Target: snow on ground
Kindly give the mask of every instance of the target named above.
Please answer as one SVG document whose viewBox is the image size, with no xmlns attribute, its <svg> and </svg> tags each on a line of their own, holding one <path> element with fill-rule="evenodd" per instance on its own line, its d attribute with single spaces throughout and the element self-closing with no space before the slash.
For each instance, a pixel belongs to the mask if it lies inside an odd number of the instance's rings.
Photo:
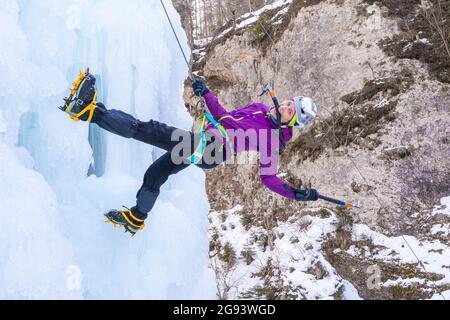
<svg viewBox="0 0 450 320">
<path fill-rule="evenodd" d="M 432 214 L 435 215 L 441 214 L 443 215 L 450 216 L 450 196 L 448 197 L 441 198 L 440 205 L 435 207 L 433 210 Z"/>
<path fill-rule="evenodd" d="M 361 299 L 357 291 L 351 283 L 341 277 L 326 259 L 321 249 L 323 243 L 334 235 L 338 220 L 333 212 L 328 210 L 329 218 L 319 214 L 326 209 L 303 212 L 300 219 L 291 218 L 286 222 L 278 223 L 272 230 L 273 237 L 272 242 L 266 228 L 251 226 L 247 231 L 243 225 L 244 217 L 241 205 L 223 212 L 210 212 L 209 218 L 211 222 L 209 231 L 211 263 L 215 268 L 220 288 L 229 287 L 228 298 L 246 298 L 245 293 L 252 289 L 266 286 L 270 283 L 277 283 L 278 288 L 285 287 L 292 288 L 288 292 L 295 295 L 297 299 L 331 299 L 341 289 L 343 299 Z M 392 264 L 417 264 L 423 272 L 443 275 L 442 279 L 434 282 L 421 278 L 398 279 L 385 281 L 381 286 L 405 286 L 414 284 L 443 285 L 450 285 L 450 247 L 437 240 L 421 240 L 411 236 L 389 237 L 377 232 L 362 224 L 353 224 L 352 229 L 352 241 L 357 242 L 370 240 L 377 249 L 371 252 L 370 248 L 353 245 L 345 252 L 353 256 L 367 258 Z M 280 273 L 278 276 L 274 275 L 269 282 L 263 282 L 268 279 L 255 276 L 266 267 L 269 259 Z M 230 265 L 224 250 L 226 246 L 231 247 L 236 255 L 235 263 Z M 449 224 L 433 226 L 432 233 L 440 232 L 448 237 Z M 450 214 L 450 207 L 443 208 L 441 206 L 434 209 L 434 213 Z M 441 199 L 442 204 L 448 204 L 449 197 Z M 442 299 L 442 295 L 438 294 L 431 299 Z M 251 260 L 246 260 L 250 251 L 252 255 Z M 443 292 L 444 296 L 448 297 L 448 292 Z M 418 257 L 423 265 L 418 264 Z M 336 253 L 342 250 L 336 249 Z"/>
<path fill-rule="evenodd" d="M 271 18 L 271 23 L 275 25 L 281 23 L 280 19 L 288 12 L 288 6 L 293 0 L 279 0 L 267 5 L 266 5 L 259 9 L 252 12 L 246 13 L 236 19 L 238 23 L 234 26 L 228 28 L 223 31 L 217 36 L 204 39 L 201 39 L 194 41 L 194 45 L 199 48 L 204 47 L 208 44 L 213 40 L 222 38 L 227 35 L 230 31 L 235 30 L 239 30 L 247 27 L 257 22 L 264 13 L 270 10 L 281 8 L 283 8 Z"/>
<path fill-rule="evenodd" d="M 213 38 L 214 37 L 207 37 L 209 38 L 199 39 L 194 40 L 194 46 L 197 47 L 203 47 L 207 45 Z"/>
<path fill-rule="evenodd" d="M 247 19 L 247 18 L 258 17 L 262 14 L 269 10 L 273 10 L 284 6 L 288 4 L 292 3 L 292 0 L 278 0 L 270 4 L 266 5 L 259 9 L 255 11 L 242 15 L 242 18 Z"/>
<path fill-rule="evenodd" d="M 270 241 L 265 238 L 266 232 L 265 228 L 252 226 L 247 232 L 242 224 L 240 212 L 241 207 L 237 207 L 221 213 L 217 212 L 210 212 L 210 239 L 215 238 L 218 233 L 220 242 L 224 247 L 228 242 L 234 250 L 238 259 L 236 264 L 226 275 L 226 283 L 231 286 L 228 298 L 242 298 L 245 292 L 261 284 L 261 280 L 251 275 L 261 271 L 267 264 L 270 259 L 274 265 L 281 270 L 281 282 L 283 286 L 293 287 L 289 291 L 298 298 L 315 299 L 331 299 L 338 289 L 344 285 L 348 297 L 358 298 L 356 291 L 350 283 L 344 281 L 339 277 L 320 251 L 322 243 L 335 229 L 336 217 L 322 219 L 314 216 L 304 216 L 300 223 L 281 223 L 272 230 L 276 237 L 272 244 L 272 249 L 269 245 L 264 249 L 263 242 Z M 252 252 L 254 261 L 248 266 L 241 252 Z M 320 265 L 323 270 L 319 269 L 317 274 L 310 270 L 313 265 Z M 212 258 L 212 265 L 220 265 L 220 258 L 216 256 Z"/>
<path fill-rule="evenodd" d="M 444 223 L 442 224 L 437 224 L 432 227 L 431 232 L 433 235 L 440 234 L 445 237 L 448 237 L 450 232 L 450 224 L 448 223 Z"/>
<path fill-rule="evenodd" d="M 450 283 L 450 271 L 449 267 L 450 259 L 450 247 L 438 241 L 423 241 L 411 236 L 388 237 L 373 231 L 367 226 L 356 223 L 353 227 L 353 240 L 371 240 L 374 245 L 385 247 L 370 257 L 390 262 L 405 263 L 411 264 L 418 263 L 418 258 L 425 267 L 424 271 L 444 275 L 443 279 L 436 282 L 435 284 L 446 284 Z M 349 251 L 348 253 L 354 254 L 355 252 Z"/>
</svg>

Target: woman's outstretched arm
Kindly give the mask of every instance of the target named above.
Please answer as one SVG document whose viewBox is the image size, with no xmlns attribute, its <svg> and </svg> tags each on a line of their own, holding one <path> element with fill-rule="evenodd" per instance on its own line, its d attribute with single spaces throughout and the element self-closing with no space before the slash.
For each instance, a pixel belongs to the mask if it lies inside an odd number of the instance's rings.
<svg viewBox="0 0 450 320">
<path fill-rule="evenodd" d="M 218 99 L 213 93 L 209 91 L 209 92 L 204 95 L 205 101 L 208 108 L 208 109 L 213 117 L 217 120 L 224 116 L 228 114 L 228 112 L 220 103 Z"/>
<path fill-rule="evenodd" d="M 274 192 L 282 196 L 292 200 L 296 200 L 296 197 L 294 192 L 293 191 L 286 188 L 287 182 L 283 180 L 275 175 L 260 175 L 261 180 L 266 187 L 273 192 Z"/>
<path fill-rule="evenodd" d="M 288 183 L 282 179 L 277 176 L 278 164 L 280 156 L 277 154 L 267 157 L 260 153 L 260 178 L 265 187 L 274 192 L 284 197 L 294 200 L 296 199 L 295 193 L 291 190 L 285 187 Z"/>
</svg>

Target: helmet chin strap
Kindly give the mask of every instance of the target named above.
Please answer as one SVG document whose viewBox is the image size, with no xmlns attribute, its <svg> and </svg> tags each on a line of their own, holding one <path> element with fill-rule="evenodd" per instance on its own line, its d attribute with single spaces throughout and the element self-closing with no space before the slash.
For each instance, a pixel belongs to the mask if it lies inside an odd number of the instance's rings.
<svg viewBox="0 0 450 320">
<path fill-rule="evenodd" d="M 286 122 L 282 122 L 281 125 L 286 128 L 287 127 L 294 127 L 296 126 L 297 118 L 297 114 L 295 113 L 290 120 Z M 270 109 L 272 110 L 275 108 L 273 107 Z"/>
<path fill-rule="evenodd" d="M 295 126 L 296 120 L 295 122 L 293 121 L 296 116 L 296 114 L 294 114 L 293 118 L 288 122 L 282 122 L 281 125 L 282 128 L 290 128 Z M 270 113 L 269 113 L 271 117 L 273 117 L 274 121 L 275 120 L 277 119 Z M 271 107 L 270 110 L 271 111 L 275 109 L 275 107 Z M 293 122 L 294 122 L 294 125 L 290 124 Z"/>
</svg>

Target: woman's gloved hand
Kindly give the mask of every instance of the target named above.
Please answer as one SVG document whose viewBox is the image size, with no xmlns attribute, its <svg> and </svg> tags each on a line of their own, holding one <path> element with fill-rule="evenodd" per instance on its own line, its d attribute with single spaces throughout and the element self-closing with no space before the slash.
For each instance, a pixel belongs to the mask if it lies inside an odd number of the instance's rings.
<svg viewBox="0 0 450 320">
<path fill-rule="evenodd" d="M 311 189 L 298 190 L 294 191 L 297 200 L 300 201 L 317 201 L 318 199 L 319 194 L 316 189 L 315 189 L 309 188 Z"/>
<path fill-rule="evenodd" d="M 209 92 L 209 90 L 206 85 L 204 80 L 198 79 L 196 79 L 193 83 L 192 85 L 195 95 L 199 96 L 203 96 Z"/>
<path fill-rule="evenodd" d="M 294 192 L 297 201 L 317 201 L 319 198 L 319 194 L 317 190 L 315 189 L 310 188 L 304 189 L 298 189 L 287 184 L 284 184 L 285 188 L 290 190 Z"/>
</svg>

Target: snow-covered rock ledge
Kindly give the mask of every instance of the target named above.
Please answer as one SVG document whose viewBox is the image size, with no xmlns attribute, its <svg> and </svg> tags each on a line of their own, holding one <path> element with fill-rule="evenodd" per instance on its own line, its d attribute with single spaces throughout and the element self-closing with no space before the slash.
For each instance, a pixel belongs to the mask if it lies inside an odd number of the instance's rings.
<svg viewBox="0 0 450 320">
<path fill-rule="evenodd" d="M 441 299 L 450 297 L 450 248 L 448 244 L 448 232 L 440 230 L 441 223 L 432 227 L 436 235 L 446 235 L 447 241 L 437 236 L 433 239 L 420 239 L 411 236 L 389 237 L 379 233 L 362 224 L 353 224 L 351 213 L 344 210 L 334 212 L 327 209 L 305 210 L 293 214 L 288 221 L 279 223 L 264 217 L 261 227 L 251 223 L 259 218 L 243 210 L 241 205 L 230 210 L 209 212 L 210 261 L 217 278 L 219 298 L 224 299 L 386 299 L 420 298 L 427 299 Z M 450 215 L 450 197 L 442 198 L 442 206 L 437 206 L 431 214 Z"/>
</svg>

